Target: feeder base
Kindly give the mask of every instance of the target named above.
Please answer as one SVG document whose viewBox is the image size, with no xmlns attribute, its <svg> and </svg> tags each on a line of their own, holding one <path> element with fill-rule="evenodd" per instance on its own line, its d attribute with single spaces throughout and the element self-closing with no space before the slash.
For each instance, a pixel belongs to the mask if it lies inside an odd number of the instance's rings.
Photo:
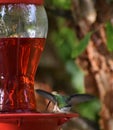
<svg viewBox="0 0 113 130">
<path fill-rule="evenodd" d="M 57 113 L 12 113 L 10 114 L 0 114 L 0 130 L 33 130 L 31 129 L 36 130 L 57 130 L 60 126 L 71 118 L 76 117 L 78 117 L 78 114 L 74 113 L 75 114 L 71 113 L 67 114 L 61 113 L 55 114 Z"/>
</svg>

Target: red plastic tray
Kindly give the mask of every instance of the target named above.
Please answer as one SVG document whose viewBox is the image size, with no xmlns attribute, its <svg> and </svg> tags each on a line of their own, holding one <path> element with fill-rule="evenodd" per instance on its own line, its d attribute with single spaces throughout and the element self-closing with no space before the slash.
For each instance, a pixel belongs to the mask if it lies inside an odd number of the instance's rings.
<svg viewBox="0 0 113 130">
<path fill-rule="evenodd" d="M 0 114 L 0 130 L 57 130 L 60 126 L 71 118 L 76 117 L 78 117 L 78 114 L 74 113 L 65 114 L 63 113 L 57 113 L 59 114 L 53 113 L 12 113 L 10 114 Z"/>
</svg>

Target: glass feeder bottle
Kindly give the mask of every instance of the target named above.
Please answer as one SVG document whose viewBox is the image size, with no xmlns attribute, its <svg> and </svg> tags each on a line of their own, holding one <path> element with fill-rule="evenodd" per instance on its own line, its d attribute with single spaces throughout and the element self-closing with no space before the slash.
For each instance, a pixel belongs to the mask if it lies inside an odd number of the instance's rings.
<svg viewBox="0 0 113 130">
<path fill-rule="evenodd" d="M 34 79 L 36 71 L 38 66 L 39 60 L 45 44 L 45 40 L 47 35 L 48 25 L 47 17 L 46 12 L 43 6 L 43 0 L 31 0 L 33 1 L 25 0 L 0 0 L 0 112 L 18 112 L 35 111 L 36 109 L 36 105 L 34 93 Z"/>
</svg>

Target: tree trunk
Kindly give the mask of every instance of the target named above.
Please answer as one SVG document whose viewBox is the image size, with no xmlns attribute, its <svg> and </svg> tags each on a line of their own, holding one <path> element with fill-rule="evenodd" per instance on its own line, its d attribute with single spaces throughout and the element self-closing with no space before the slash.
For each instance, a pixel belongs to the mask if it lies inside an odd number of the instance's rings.
<svg viewBox="0 0 113 130">
<path fill-rule="evenodd" d="M 75 21 L 75 30 L 77 34 L 78 38 L 80 38 L 87 34 L 88 30 L 96 30 L 96 33 L 94 33 L 88 45 L 86 50 L 81 56 L 77 58 L 76 62 L 81 66 L 85 73 L 85 77 L 84 79 L 86 90 L 86 92 L 91 93 L 99 97 L 102 105 L 100 113 L 100 125 L 101 129 L 106 130 L 113 130 L 113 105 L 112 101 L 113 97 L 113 53 L 108 52 L 106 45 L 106 31 L 104 26 L 106 22 L 110 20 L 112 17 L 113 9 L 111 4 L 106 3 L 106 0 L 101 0 L 95 1 L 95 5 L 94 6 L 96 10 L 97 16 L 95 14 L 96 13 L 92 13 L 94 18 L 96 16 L 96 20 L 93 24 L 90 20 L 89 22 L 88 15 L 91 15 L 87 12 L 95 11 L 91 3 L 90 2 L 92 1 L 84 0 L 71 0 L 73 1 L 72 8 L 72 13 Z M 89 6 L 84 5 L 86 4 L 81 4 L 79 3 L 84 1 L 85 2 L 89 2 Z M 93 10 L 91 10 L 91 5 Z M 88 6 L 89 8 L 90 10 L 88 10 Z M 85 14 L 81 16 L 81 14 Z"/>
<path fill-rule="evenodd" d="M 100 125 L 103 130 L 113 130 L 113 105 L 112 101 L 113 97 L 113 54 L 109 53 L 106 46 L 106 39 L 105 30 L 103 26 L 97 33 L 92 36 L 92 40 L 90 40 L 89 44 L 84 54 L 80 56 L 77 60 L 78 63 L 83 69 L 86 73 L 85 78 L 85 83 L 86 91 L 89 93 L 91 93 L 99 96 L 100 100 L 101 100 L 102 106 L 100 114 Z"/>
</svg>

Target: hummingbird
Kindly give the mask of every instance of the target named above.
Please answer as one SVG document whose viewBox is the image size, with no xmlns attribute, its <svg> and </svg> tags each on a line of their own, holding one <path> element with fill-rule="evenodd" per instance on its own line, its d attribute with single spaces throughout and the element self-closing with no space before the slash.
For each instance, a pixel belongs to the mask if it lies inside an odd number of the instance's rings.
<svg viewBox="0 0 113 130">
<path fill-rule="evenodd" d="M 85 94 L 73 94 L 69 96 L 60 95 L 60 94 L 54 91 L 51 93 L 44 90 L 38 89 L 34 90 L 36 91 L 36 93 L 40 95 L 49 100 L 49 102 L 47 106 L 46 111 L 48 108 L 50 103 L 52 102 L 54 105 L 53 112 L 66 113 L 70 112 L 71 108 L 76 105 L 80 103 L 86 102 L 91 100 L 95 97 L 93 95 Z"/>
</svg>

